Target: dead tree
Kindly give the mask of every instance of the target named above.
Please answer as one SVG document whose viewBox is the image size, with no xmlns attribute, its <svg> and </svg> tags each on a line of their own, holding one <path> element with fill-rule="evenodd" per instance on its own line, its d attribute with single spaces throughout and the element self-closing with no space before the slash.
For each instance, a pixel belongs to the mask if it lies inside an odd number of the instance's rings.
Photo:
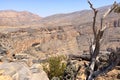
<svg viewBox="0 0 120 80">
<path fill-rule="evenodd" d="M 93 29 L 94 38 L 92 42 L 91 43 L 90 48 L 90 52 L 91 58 L 90 62 L 88 66 L 89 69 L 87 71 L 87 80 L 93 80 L 98 76 L 101 74 L 106 73 L 118 64 L 117 61 L 119 62 L 120 61 L 118 56 L 117 56 L 119 52 L 118 50 L 113 50 L 111 53 L 110 58 L 109 56 L 109 61 L 107 66 L 104 66 L 100 69 L 96 69 L 97 61 L 97 59 L 100 57 L 98 56 L 100 53 L 100 44 L 102 43 L 100 43 L 102 39 L 103 35 L 104 32 L 107 27 L 106 24 L 104 27 L 103 25 L 103 21 L 106 17 L 108 15 L 115 9 L 117 5 L 116 6 L 116 1 L 111 8 L 105 13 L 101 19 L 101 25 L 100 29 L 97 29 L 96 24 L 96 19 L 98 11 L 96 8 L 95 9 L 89 0 L 88 1 L 88 2 L 90 6 L 90 7 L 93 11 L 94 12 L 93 23 L 92 29 Z"/>
</svg>

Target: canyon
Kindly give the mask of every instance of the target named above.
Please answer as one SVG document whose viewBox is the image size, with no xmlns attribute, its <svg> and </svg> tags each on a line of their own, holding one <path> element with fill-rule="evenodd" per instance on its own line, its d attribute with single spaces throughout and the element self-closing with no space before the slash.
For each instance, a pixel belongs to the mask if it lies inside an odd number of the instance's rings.
<svg viewBox="0 0 120 80">
<path fill-rule="evenodd" d="M 56 14 L 51 16 L 45 17 L 41 17 L 35 14 L 25 11 L 20 11 L 22 12 L 17 11 L 9 10 L 4 11 L 0 11 L 0 60 L 2 65 L 2 62 L 12 62 L 17 59 L 17 60 L 21 60 L 25 58 L 25 61 L 29 66 L 34 65 L 32 61 L 45 59 L 53 55 L 64 55 L 77 54 L 88 53 L 89 51 L 90 40 L 93 38 L 92 26 L 92 22 L 93 12 L 90 10 L 86 10 L 74 12 L 66 14 Z M 106 29 L 103 37 L 103 41 L 101 43 L 101 51 L 105 53 L 108 48 L 113 48 L 120 47 L 120 14 L 114 13 L 114 12 L 106 18 L 104 24 L 107 24 L 108 28 Z M 100 20 L 102 16 L 110 6 L 106 6 L 104 7 L 98 8 L 99 12 L 98 11 L 97 24 L 98 29 L 100 25 Z M 29 75 L 35 75 L 25 68 L 26 65 L 20 65 L 23 66 L 26 71 L 26 73 L 32 73 Z M 17 73 L 13 75 L 12 76 L 14 80 L 14 76 L 16 79 L 18 74 L 19 75 L 22 73 Z M 5 65 L 10 65 L 14 64 L 19 66 L 16 67 L 20 66 L 18 63 L 12 63 L 8 64 Z M 34 78 L 30 80 L 39 80 Z M 4 70 L 3 72 L 1 71 L 0 74 L 4 73 Z M 0 67 L 0 69 L 3 69 L 3 67 Z M 12 73 L 12 71 L 10 75 L 9 73 L 9 77 Z M 19 80 L 24 80 L 22 79 L 21 79 Z"/>
</svg>

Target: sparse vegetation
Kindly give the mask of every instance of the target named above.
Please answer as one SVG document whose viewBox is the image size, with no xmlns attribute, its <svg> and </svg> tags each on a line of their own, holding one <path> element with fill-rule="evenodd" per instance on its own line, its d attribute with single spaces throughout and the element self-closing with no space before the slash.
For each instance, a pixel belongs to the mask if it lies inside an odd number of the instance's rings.
<svg viewBox="0 0 120 80">
<path fill-rule="evenodd" d="M 92 27 L 93 33 L 93 38 L 94 39 L 90 40 L 90 44 L 89 48 L 90 58 L 89 63 L 84 63 L 84 65 L 86 68 L 84 74 L 85 72 L 86 76 L 85 80 L 95 80 L 98 76 L 105 75 L 103 74 L 107 73 L 117 66 L 120 60 L 119 58 L 120 56 L 120 52 L 119 48 L 116 48 L 116 50 L 112 49 L 112 50 L 108 56 L 109 56 L 109 57 L 105 63 L 103 65 L 102 61 L 101 63 L 99 59 L 100 59 L 100 54 L 101 40 L 102 42 L 104 32 L 108 26 L 107 25 L 103 25 L 103 22 L 106 17 L 112 12 L 116 9 L 117 9 L 117 14 L 119 11 L 119 7 L 116 6 L 118 6 L 115 2 L 113 5 L 109 10 L 108 8 L 108 12 L 107 10 L 101 18 L 100 27 L 99 29 L 97 25 L 96 27 L 96 22 L 97 14 L 99 10 L 98 10 L 95 8 L 94 8 L 92 3 L 88 0 L 88 5 L 89 3 L 90 7 L 93 11 L 94 16 L 93 17 L 93 23 Z M 64 78 L 62 79 L 67 80 L 76 80 L 76 76 L 74 75 L 78 74 L 77 72 L 79 69 L 79 67 L 77 71 L 74 69 L 72 70 L 73 67 L 70 66 L 71 67 L 67 69 L 68 72 L 65 71 L 67 76 L 68 77 L 64 76 Z M 75 64 L 71 65 L 73 66 Z"/>
<path fill-rule="evenodd" d="M 67 58 L 64 56 L 56 56 L 48 58 L 48 61 L 47 61 L 49 65 L 49 68 L 45 67 L 47 66 L 43 66 L 44 68 L 44 70 L 47 74 L 50 80 L 53 78 L 58 77 L 57 79 L 60 78 L 62 80 L 62 78 L 64 71 L 66 67 L 66 63 L 62 63 L 62 61 L 63 61 Z"/>
<path fill-rule="evenodd" d="M 77 75 L 79 70 L 80 70 L 81 66 L 80 65 L 77 69 L 76 65 L 75 65 L 69 60 L 68 59 L 67 64 L 66 69 L 65 69 L 63 77 L 63 80 L 76 80 Z"/>
<path fill-rule="evenodd" d="M 119 8 L 118 8 L 116 3 L 114 3 L 112 7 L 106 12 L 105 13 L 103 16 L 102 18 L 101 16 L 101 23 L 100 30 L 96 25 L 96 20 L 97 14 L 99 10 L 98 10 L 95 8 L 94 8 L 92 3 L 88 0 L 88 2 L 90 6 L 90 7 L 93 11 L 94 13 L 93 20 L 92 31 L 93 29 L 93 34 L 94 38 L 93 36 L 93 42 L 91 39 L 90 46 L 90 50 L 89 48 L 90 52 L 89 50 L 90 56 L 90 60 L 89 64 L 85 64 L 86 68 L 87 66 L 86 70 L 86 73 L 87 77 L 86 75 L 86 80 L 92 80 L 97 79 L 95 78 L 102 74 L 106 73 L 110 71 L 116 66 L 117 66 L 118 62 L 120 61 L 119 57 L 120 53 L 119 55 L 119 51 L 116 47 L 116 50 L 112 50 L 112 51 L 109 56 L 109 58 L 105 65 L 100 64 L 99 57 L 100 59 L 99 53 L 100 55 L 100 49 L 101 43 L 105 29 L 107 28 L 107 25 L 104 26 L 103 24 L 103 20 L 113 11 L 117 8 L 117 12 L 119 12 Z M 100 69 L 99 66 L 102 66 Z"/>
<path fill-rule="evenodd" d="M 108 80 L 112 80 L 115 78 L 120 79 L 120 18 L 119 14 L 117 15 L 115 14 L 120 13 L 120 6 L 115 4 L 107 11 L 106 12 L 106 8 L 111 7 L 109 6 L 98 8 L 94 8 L 94 5 L 88 0 L 89 5 L 92 10 L 87 10 L 79 11 L 68 14 L 57 14 L 49 17 L 49 16 L 44 18 L 40 20 L 38 16 L 34 17 L 35 15 L 29 14 L 23 13 L 25 14 L 14 11 L 7 11 L 3 14 L 0 13 L 2 15 L 0 20 L 2 20 L 0 24 L 1 24 L 0 43 L 0 61 L 1 63 L 0 68 L 1 66 L 0 73 L 3 78 L 4 78 L 4 74 L 11 74 L 7 76 L 10 77 L 9 76 L 14 79 L 14 78 L 18 80 L 17 78 L 23 78 L 25 75 L 25 79 L 27 80 L 32 77 L 34 77 L 32 80 L 45 80 L 97 80 L 97 78 L 106 78 L 111 77 L 113 78 Z M 48 57 L 55 54 L 61 54 L 59 53 L 66 54 L 73 54 L 72 58 L 71 59 L 67 61 L 65 56 L 56 56 Z M 46 73 L 43 75 L 42 71 L 40 71 L 44 69 Z M 104 45 L 101 45 L 102 41 L 106 41 Z M 118 46 L 116 49 L 112 49 L 111 46 L 112 44 L 114 48 Z M 29 19 L 31 15 L 33 16 L 29 21 L 25 21 Z M 13 16 L 14 14 L 19 15 L 17 16 Z M 0 79 L 0 80 L 4 80 L 1 77 Z M 91 21 L 93 16 L 93 22 Z M 9 67 L 9 62 L 11 66 L 11 67 Z M 13 64 L 17 64 L 16 67 Z M 16 68 L 12 69 L 11 68 L 13 67 L 15 67 Z M 115 75 L 110 75 L 109 73 L 113 74 Z M 105 77 L 104 74 L 108 74 Z M 87 38 L 88 40 L 90 42 L 87 42 Z M 108 51 L 105 50 L 108 48 Z M 112 12 L 110 16 L 109 14 Z M 19 18 L 20 13 L 21 14 L 21 15 Z M 111 73 L 112 71 L 115 73 Z M 105 79 L 103 80 L 107 80 L 109 79 Z M 105 16 L 109 15 L 108 17 Z M 8 64 L 8 66 L 5 65 Z M 43 65 L 43 67 L 40 66 Z M 28 19 L 26 18 L 29 17 Z M 101 80 L 103 79 L 98 79 Z"/>
</svg>

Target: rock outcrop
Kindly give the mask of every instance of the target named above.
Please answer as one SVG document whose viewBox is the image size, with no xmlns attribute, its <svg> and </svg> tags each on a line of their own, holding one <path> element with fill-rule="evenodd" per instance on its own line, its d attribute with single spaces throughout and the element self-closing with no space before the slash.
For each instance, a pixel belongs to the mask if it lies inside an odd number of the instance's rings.
<svg viewBox="0 0 120 80">
<path fill-rule="evenodd" d="M 74 27 L 70 25 L 68 26 L 63 27 L 61 26 L 60 28 L 58 27 L 51 28 L 51 30 L 47 28 L 33 29 L 22 30 L 15 32 L 11 32 L 7 34 L 2 34 L 6 36 L 8 35 L 10 37 L 7 37 L 1 38 L 1 44 L 9 51 L 12 56 L 12 54 L 25 53 L 30 54 L 36 57 L 40 58 L 40 56 L 44 55 L 48 54 L 46 55 L 57 54 L 68 54 L 77 53 L 78 49 L 77 40 L 76 41 L 76 36 L 80 35 L 79 34 L 74 28 Z"/>
<path fill-rule="evenodd" d="M 34 64 L 33 66 L 29 67 L 25 64 L 21 62 L 13 62 L 9 63 L 1 63 L 0 66 L 0 72 L 1 76 L 0 74 L 0 80 L 49 80 L 46 73 L 41 69 L 43 68 L 41 68 L 37 65 Z"/>
</svg>

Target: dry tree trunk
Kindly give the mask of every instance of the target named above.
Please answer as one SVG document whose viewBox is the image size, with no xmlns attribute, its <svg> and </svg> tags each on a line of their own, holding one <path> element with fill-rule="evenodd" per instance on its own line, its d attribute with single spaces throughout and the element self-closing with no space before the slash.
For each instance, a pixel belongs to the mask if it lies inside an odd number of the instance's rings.
<svg viewBox="0 0 120 80">
<path fill-rule="evenodd" d="M 88 66 L 85 62 L 85 67 L 87 67 L 85 71 L 87 72 L 85 72 L 86 74 L 86 80 L 93 80 L 100 75 L 106 73 L 112 69 L 116 66 L 117 66 L 120 61 L 120 48 L 118 48 L 115 50 L 111 50 L 111 52 L 108 59 L 107 58 L 108 62 L 106 62 L 107 64 L 107 66 L 105 66 L 98 63 L 100 63 L 99 59 L 100 55 L 100 46 L 103 35 L 104 32 L 107 27 L 106 24 L 104 27 L 103 25 L 103 21 L 106 17 L 108 15 L 117 7 L 117 5 L 115 2 L 113 5 L 103 16 L 101 19 L 101 25 L 99 30 L 96 26 L 96 19 L 98 11 L 98 10 L 94 8 L 90 1 L 88 0 L 88 2 L 90 6 L 90 7 L 93 11 L 94 12 L 93 23 L 92 30 L 93 28 L 93 36 L 94 34 L 93 42 L 91 39 L 90 48 L 89 46 L 90 50 L 90 55 L 81 55 L 83 56 L 70 55 L 71 60 L 72 59 L 76 59 L 81 60 L 81 58 L 87 59 L 89 61 L 89 65 Z M 65 78 L 68 78 L 74 80 L 76 79 L 76 75 L 77 75 L 79 70 L 80 70 L 80 65 L 78 69 L 78 70 L 74 70 L 75 69 L 73 68 L 74 64 L 70 65 L 70 66 L 71 67 L 67 66 L 68 73 L 64 73 L 64 77 L 63 77 L 64 79 L 62 80 L 68 80 Z M 68 69 L 74 69 L 73 70 L 71 70 L 71 71 Z M 102 67 L 99 67 L 100 66 Z M 72 74 L 69 74 L 70 73 Z"/>
<path fill-rule="evenodd" d="M 103 19 L 113 11 L 116 7 L 117 6 L 115 2 L 112 7 L 105 13 L 101 19 L 101 28 L 97 30 L 96 25 L 96 19 L 98 11 L 98 10 L 94 8 L 90 1 L 88 0 L 88 2 L 90 6 L 90 7 L 93 11 L 94 12 L 93 23 L 92 30 L 93 28 L 94 39 L 90 46 L 90 50 L 91 60 L 89 66 L 89 68 L 87 76 L 87 80 L 93 80 L 99 75 L 104 72 L 106 72 L 116 65 L 116 63 L 112 62 L 110 62 L 111 64 L 107 66 L 107 67 L 102 70 L 102 69 L 98 71 L 95 71 L 95 68 L 98 57 L 98 55 L 100 52 L 100 42 L 103 36 L 103 34 L 106 28 L 107 28 L 106 24 L 103 28 Z M 117 60 L 113 60 L 115 59 L 115 57 L 112 61 L 115 61 Z M 109 59 L 111 60 L 111 58 Z"/>
</svg>

